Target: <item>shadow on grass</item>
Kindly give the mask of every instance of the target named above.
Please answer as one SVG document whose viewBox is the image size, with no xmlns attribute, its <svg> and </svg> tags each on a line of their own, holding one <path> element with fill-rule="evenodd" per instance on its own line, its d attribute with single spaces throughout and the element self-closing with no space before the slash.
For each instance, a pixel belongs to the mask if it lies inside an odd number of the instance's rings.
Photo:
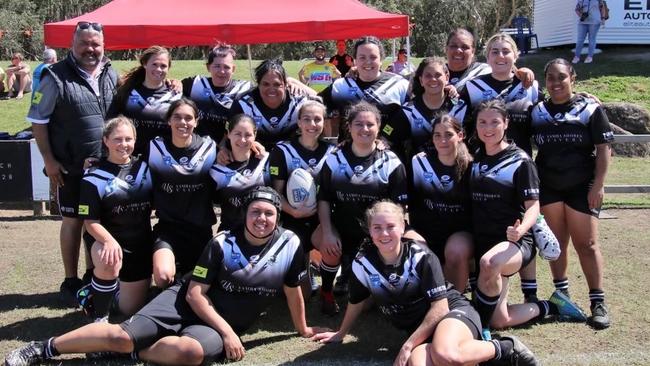
<svg viewBox="0 0 650 366">
<path fill-rule="evenodd" d="M 65 333 L 88 323 L 88 319 L 80 312 L 72 312 L 60 317 L 37 317 L 25 319 L 14 323 L 8 324 L 0 328 L 0 341 L 9 340 L 18 340 L 28 342 L 34 340 L 42 340 L 47 338 Z"/>
<path fill-rule="evenodd" d="M 24 215 L 26 216 L 14 216 L 0 217 L 0 222 L 13 222 L 34 221 L 61 221 L 61 217 L 56 215 L 52 215 L 36 216 Z"/>
<path fill-rule="evenodd" d="M 72 307 L 65 301 L 61 298 L 60 292 L 49 292 L 51 293 L 29 294 L 6 294 L 0 295 L 0 312 L 9 311 L 17 309 L 44 308 L 55 309 L 72 309 Z"/>
</svg>

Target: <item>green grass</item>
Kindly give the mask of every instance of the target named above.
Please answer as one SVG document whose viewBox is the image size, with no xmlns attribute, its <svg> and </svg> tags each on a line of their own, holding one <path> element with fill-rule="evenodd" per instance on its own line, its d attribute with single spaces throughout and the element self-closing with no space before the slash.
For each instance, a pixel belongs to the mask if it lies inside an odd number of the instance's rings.
<svg viewBox="0 0 650 366">
<path fill-rule="evenodd" d="M 605 261 L 604 286 L 612 319 L 612 327 L 604 331 L 595 331 L 584 324 L 547 322 L 510 329 L 504 332 L 516 335 L 532 349 L 546 366 L 621 366 L 625 365 L 646 366 L 650 364 L 650 336 L 647 331 L 650 315 L 646 310 L 650 307 L 650 302 L 644 284 L 650 283 L 650 258 L 647 254 L 650 247 L 650 223 L 647 219 L 650 211 L 646 210 L 609 210 L 614 219 L 600 220 L 600 243 Z M 0 211 L 0 247 L 4 249 L 0 261 L 0 356 L 4 356 L 9 350 L 31 340 L 47 338 L 79 327 L 87 322 L 81 313 L 63 306 L 57 296 L 59 283 L 63 276 L 58 247 L 58 229 L 61 222 L 51 219 L 36 220 L 28 216 L 29 212 Z M 296 337 L 285 304 L 279 300 L 242 339 L 247 352 L 244 360 L 237 365 L 390 365 L 406 335 L 394 329 L 375 312 L 364 314 L 343 344 L 322 346 Z M 581 307 L 588 309 L 587 287 L 574 252 L 571 248 L 569 274 L 572 296 Z M 331 318 L 320 314 L 318 299 L 312 298 L 307 303 L 307 315 L 310 324 L 337 328 L 343 316 Z M 545 261 L 538 260 L 537 271 L 540 298 L 547 298 L 553 290 L 548 265 Z M 510 285 L 512 304 L 522 300 L 518 278 L 514 276 Z M 81 355 L 65 356 L 71 361 L 63 364 L 80 365 L 90 364 Z M 97 361 L 95 365 L 125 365 L 124 361 Z M 57 361 L 49 364 L 61 364 Z"/>
</svg>

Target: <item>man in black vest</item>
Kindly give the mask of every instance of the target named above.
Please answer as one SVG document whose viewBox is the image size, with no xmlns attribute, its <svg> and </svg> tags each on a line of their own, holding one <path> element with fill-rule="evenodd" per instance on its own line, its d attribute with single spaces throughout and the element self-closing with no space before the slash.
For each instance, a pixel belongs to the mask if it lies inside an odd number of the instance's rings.
<svg viewBox="0 0 650 366">
<path fill-rule="evenodd" d="M 44 70 L 38 89 L 34 94 L 27 121 L 32 123 L 33 133 L 45 164 L 45 173 L 58 188 L 58 200 L 63 221 L 61 227 L 60 242 L 65 274 L 65 278 L 60 288 L 62 294 L 74 302 L 77 291 L 83 283 L 77 276 L 77 270 L 83 221 L 78 218 L 79 188 L 83 172 L 84 161 L 89 158 L 99 158 L 101 154 L 102 140 L 102 133 L 105 117 L 113 99 L 117 85 L 117 74 L 104 54 L 104 39 L 102 25 L 97 23 L 78 22 L 73 37 L 72 50 L 65 59 Z"/>
</svg>

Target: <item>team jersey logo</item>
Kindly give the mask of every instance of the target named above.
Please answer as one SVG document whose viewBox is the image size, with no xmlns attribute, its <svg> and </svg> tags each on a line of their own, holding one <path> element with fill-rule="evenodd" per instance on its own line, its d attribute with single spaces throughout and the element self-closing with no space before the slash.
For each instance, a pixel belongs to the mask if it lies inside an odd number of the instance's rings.
<svg viewBox="0 0 650 366">
<path fill-rule="evenodd" d="M 308 164 L 309 166 L 313 168 L 313 167 L 317 166 L 318 162 L 318 160 L 314 158 L 310 158 L 312 159 L 309 159 Z"/>
<path fill-rule="evenodd" d="M 482 92 L 482 94 L 484 99 L 493 99 L 494 95 L 494 91 L 492 90 L 486 90 Z"/>
<path fill-rule="evenodd" d="M 184 156 L 182 157 L 181 157 L 179 161 L 181 163 L 179 164 L 185 165 L 187 164 L 189 160 L 188 157 Z"/>
<path fill-rule="evenodd" d="M 487 171 L 488 167 L 488 165 L 487 165 L 483 164 L 485 165 L 480 166 L 480 171 L 483 172 Z"/>
<path fill-rule="evenodd" d="M 345 173 L 345 172 L 347 168 L 347 164 L 345 163 L 341 163 L 338 168 L 338 169 L 341 173 Z"/>
<path fill-rule="evenodd" d="M 270 166 L 269 170 L 271 175 L 275 175 L 275 176 L 279 175 L 279 168 L 274 166 Z"/>
<path fill-rule="evenodd" d="M 207 275 L 208 269 L 204 267 L 196 265 L 193 271 L 193 276 L 206 279 Z"/>
<path fill-rule="evenodd" d="M 415 121 L 414 121 L 417 127 L 417 128 L 422 129 L 424 126 L 424 120 L 421 118 L 416 118 Z"/>
<path fill-rule="evenodd" d="M 260 256 L 258 255 L 254 255 L 250 257 L 249 262 L 252 265 L 254 265 L 258 263 L 260 258 Z"/>
<path fill-rule="evenodd" d="M 270 123 L 273 127 L 277 127 L 277 126 L 279 122 L 279 121 L 278 117 L 271 117 L 269 121 Z"/>
<path fill-rule="evenodd" d="M 244 171 L 243 169 L 242 175 L 246 177 L 247 177 L 252 175 L 252 171 L 249 169 L 245 169 Z"/>
<path fill-rule="evenodd" d="M 443 184 L 448 183 L 449 183 L 450 179 L 451 179 L 450 176 L 446 175 L 442 175 L 444 176 L 441 176 L 441 180 Z"/>
<path fill-rule="evenodd" d="M 357 175 L 361 175 L 363 172 L 363 167 L 362 165 L 358 165 L 354 167 L 354 174 Z"/>
<path fill-rule="evenodd" d="M 131 175 L 126 175 L 124 178 L 125 182 L 129 183 L 133 181 L 134 177 Z"/>
<path fill-rule="evenodd" d="M 352 95 L 356 95 L 358 90 L 358 88 L 356 87 L 350 87 L 348 91 L 349 94 Z"/>
<path fill-rule="evenodd" d="M 389 276 L 388 280 L 391 285 L 395 286 L 398 284 L 400 280 L 400 276 L 395 273 L 391 273 Z"/>
<path fill-rule="evenodd" d="M 292 166 L 295 168 L 300 168 L 301 164 L 301 160 L 298 158 L 292 158 Z"/>
<path fill-rule="evenodd" d="M 170 166 L 173 164 L 172 159 L 170 156 L 163 156 L 163 161 L 165 165 Z"/>
<path fill-rule="evenodd" d="M 89 206 L 87 205 L 79 205 L 78 208 L 78 214 L 81 215 L 88 215 L 89 213 Z"/>
<path fill-rule="evenodd" d="M 389 125 L 386 125 L 383 129 L 382 131 L 388 135 L 390 136 L 394 130 L 394 128 Z"/>
<path fill-rule="evenodd" d="M 32 103 L 33 105 L 37 105 L 41 102 L 43 95 L 41 92 L 36 92 L 33 94 L 33 98 Z"/>
<path fill-rule="evenodd" d="M 370 274 L 369 277 L 370 282 L 373 287 L 379 287 L 381 284 L 380 276 L 377 274 Z"/>
<path fill-rule="evenodd" d="M 424 171 L 423 176 L 425 180 L 425 181 L 429 182 L 429 183 L 433 181 L 433 173 L 429 172 L 425 172 Z"/>
<path fill-rule="evenodd" d="M 232 252 L 231 255 L 231 259 L 235 260 L 239 260 L 239 259 L 241 256 L 241 254 L 236 252 Z"/>
</svg>

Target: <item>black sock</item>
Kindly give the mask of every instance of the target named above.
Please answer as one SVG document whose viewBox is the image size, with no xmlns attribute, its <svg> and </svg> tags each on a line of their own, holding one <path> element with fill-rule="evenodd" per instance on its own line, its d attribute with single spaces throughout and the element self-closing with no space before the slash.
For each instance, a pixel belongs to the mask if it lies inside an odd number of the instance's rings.
<svg viewBox="0 0 650 366">
<path fill-rule="evenodd" d="M 44 347 L 44 353 L 43 358 L 45 359 L 49 359 L 60 355 L 60 353 L 56 349 L 54 345 L 54 341 L 55 337 L 52 337 L 47 340 L 43 341 Z"/>
<path fill-rule="evenodd" d="M 546 300 L 541 300 L 543 301 L 536 301 L 535 304 L 539 307 L 540 311 L 539 315 L 535 318 L 535 320 L 539 321 L 544 319 L 546 316 L 551 315 L 558 315 L 559 311 L 557 307 L 554 303 L 551 302 Z"/>
<path fill-rule="evenodd" d="M 498 340 L 490 340 L 495 348 L 495 355 L 494 359 L 499 360 L 511 353 L 514 347 L 514 343 L 509 339 L 502 339 Z"/>
<path fill-rule="evenodd" d="M 498 303 L 499 295 L 495 296 L 489 296 L 484 294 L 478 287 L 475 292 L 475 307 L 480 317 L 483 328 L 488 328 L 491 318 Z"/>
<path fill-rule="evenodd" d="M 590 289 L 589 293 L 589 297 L 591 304 L 592 308 L 596 303 L 601 303 L 605 301 L 605 298 L 604 291 L 600 289 Z"/>
<path fill-rule="evenodd" d="M 91 292 L 93 296 L 93 304 L 96 318 L 107 316 L 113 300 L 114 298 L 114 294 L 118 288 L 118 280 L 116 279 L 107 280 L 101 279 L 93 275 L 91 282 Z"/>
<path fill-rule="evenodd" d="M 562 291 L 563 292 L 568 295 L 569 287 L 569 282 L 568 278 L 565 278 L 561 279 L 554 279 L 553 282 L 556 290 Z"/>
<path fill-rule="evenodd" d="M 537 283 L 536 279 L 521 279 L 521 290 L 524 295 L 526 298 L 532 296 L 537 296 Z"/>
<path fill-rule="evenodd" d="M 332 266 L 327 264 L 322 260 L 320 266 L 321 280 L 322 278 L 321 290 L 325 292 L 331 292 L 333 288 L 333 285 L 335 277 L 340 265 L 336 265 Z"/>
</svg>

